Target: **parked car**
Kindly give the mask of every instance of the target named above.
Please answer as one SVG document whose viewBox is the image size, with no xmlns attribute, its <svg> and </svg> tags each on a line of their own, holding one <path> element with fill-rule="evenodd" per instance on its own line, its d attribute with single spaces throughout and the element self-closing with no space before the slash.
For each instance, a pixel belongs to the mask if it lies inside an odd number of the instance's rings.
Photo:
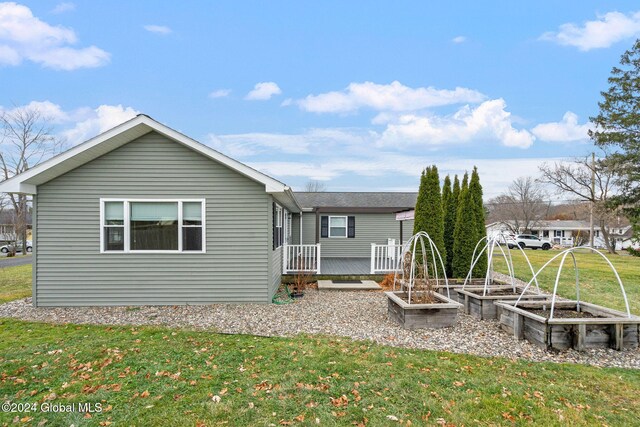
<svg viewBox="0 0 640 427">
<path fill-rule="evenodd" d="M 0 252 L 4 253 L 5 254 L 9 252 L 12 248 L 13 244 L 9 243 L 2 246 L 0 246 Z M 28 253 L 32 252 L 32 241 L 27 241 L 26 252 Z M 20 245 L 16 245 L 16 252 L 22 252 L 22 246 Z"/>
<path fill-rule="evenodd" d="M 549 241 L 541 240 L 538 236 L 525 234 L 519 234 L 521 235 L 516 235 L 514 239 L 508 241 L 509 248 L 515 248 L 515 245 L 517 245 L 524 249 L 525 248 L 530 248 L 534 250 L 539 249 L 545 250 L 549 250 L 552 246 Z"/>
</svg>

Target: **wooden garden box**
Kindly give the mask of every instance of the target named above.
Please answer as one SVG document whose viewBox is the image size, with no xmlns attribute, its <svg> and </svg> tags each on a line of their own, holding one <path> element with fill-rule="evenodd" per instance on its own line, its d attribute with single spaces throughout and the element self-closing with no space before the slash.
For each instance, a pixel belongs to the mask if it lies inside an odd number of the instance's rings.
<svg viewBox="0 0 640 427">
<path fill-rule="evenodd" d="M 590 303 L 580 302 L 578 311 L 577 301 L 556 301 L 553 319 L 531 312 L 535 310 L 550 310 L 550 301 L 522 301 L 515 307 L 515 301 L 500 301 L 495 303 L 501 328 L 519 339 L 525 339 L 534 344 L 543 348 L 550 349 L 565 350 L 571 348 L 578 350 L 612 348 L 617 350 L 638 348 L 640 333 L 640 317 L 634 316 L 628 317 L 625 313 Z M 584 313 L 590 317 L 583 318 L 555 317 L 555 313 L 564 310 L 575 314 Z"/>
<path fill-rule="evenodd" d="M 409 304 L 406 300 L 406 293 L 401 291 L 396 291 L 392 292 L 385 292 L 388 299 L 388 314 L 390 318 L 394 319 L 405 329 L 413 330 L 423 328 L 440 328 L 453 326 L 456 322 L 458 309 L 462 305 L 455 301 L 435 292 L 433 294 L 436 299 L 441 302 L 429 304 Z"/>
<path fill-rule="evenodd" d="M 513 286 L 507 285 L 494 285 L 488 287 L 486 295 L 484 295 L 484 286 L 468 286 L 463 289 L 458 289 L 457 294 L 459 298 L 459 302 L 463 304 L 464 312 L 476 318 L 485 320 L 498 318 L 495 302 L 507 300 L 517 300 L 523 292 L 523 286 L 515 286 L 515 293 Z M 551 296 L 528 291 L 522 296 L 522 300 L 534 300 L 532 299 L 545 300 Z"/>
</svg>

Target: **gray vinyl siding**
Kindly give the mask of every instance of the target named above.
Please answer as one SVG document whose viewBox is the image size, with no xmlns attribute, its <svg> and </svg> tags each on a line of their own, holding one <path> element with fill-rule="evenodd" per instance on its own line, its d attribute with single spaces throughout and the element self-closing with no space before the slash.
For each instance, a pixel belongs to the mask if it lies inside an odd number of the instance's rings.
<svg viewBox="0 0 640 427">
<path fill-rule="evenodd" d="M 303 213 L 302 222 L 302 244 L 315 244 L 316 242 L 315 213 Z M 320 255 L 324 255 L 322 251 Z"/>
<path fill-rule="evenodd" d="M 269 224 L 268 237 L 269 235 L 269 244 L 268 248 L 269 254 L 269 298 L 272 298 L 281 283 L 282 273 L 282 246 L 273 250 L 273 198 L 269 196 L 268 208 Z"/>
<path fill-rule="evenodd" d="M 300 214 L 296 213 L 294 213 L 292 217 L 292 239 L 291 243 L 294 244 L 300 244 Z"/>
<path fill-rule="evenodd" d="M 323 213 L 319 216 L 355 216 L 355 238 L 320 238 L 322 257 L 370 257 L 371 251 L 371 243 L 386 244 L 388 238 L 396 239 L 396 243 L 400 244 L 400 221 L 395 220 L 395 213 L 365 213 L 349 214 L 341 213 L 337 214 Z M 315 243 L 316 232 L 315 213 L 304 213 L 303 218 L 303 244 L 311 244 Z M 407 240 L 413 233 L 413 220 L 403 222 L 403 239 Z"/>
<path fill-rule="evenodd" d="M 156 133 L 151 133 L 38 187 L 36 225 L 37 232 L 35 297 L 39 306 L 179 304 L 204 304 L 222 302 L 270 302 L 269 252 L 271 248 L 269 212 L 269 198 L 263 186 L 226 167 Z M 206 253 L 129 254 L 119 253 L 100 253 L 100 197 L 161 199 L 206 198 Z"/>
<path fill-rule="evenodd" d="M 36 299 L 37 269 L 37 259 L 38 253 L 37 246 L 38 242 L 37 227 L 35 226 L 37 223 L 37 204 L 38 197 L 34 194 L 32 197 L 32 286 L 32 305 L 37 307 Z"/>
</svg>

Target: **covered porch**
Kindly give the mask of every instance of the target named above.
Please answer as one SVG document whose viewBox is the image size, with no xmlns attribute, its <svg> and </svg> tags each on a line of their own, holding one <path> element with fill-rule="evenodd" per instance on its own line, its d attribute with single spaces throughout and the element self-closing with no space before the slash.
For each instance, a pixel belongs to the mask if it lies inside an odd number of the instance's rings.
<svg viewBox="0 0 640 427">
<path fill-rule="evenodd" d="M 298 272 L 304 272 L 316 275 L 370 275 L 385 274 L 396 271 L 403 249 L 403 245 L 397 244 L 390 244 L 384 245 L 371 243 L 370 257 L 323 257 L 321 244 L 309 245 L 283 245 L 282 274 L 294 274 Z"/>
</svg>

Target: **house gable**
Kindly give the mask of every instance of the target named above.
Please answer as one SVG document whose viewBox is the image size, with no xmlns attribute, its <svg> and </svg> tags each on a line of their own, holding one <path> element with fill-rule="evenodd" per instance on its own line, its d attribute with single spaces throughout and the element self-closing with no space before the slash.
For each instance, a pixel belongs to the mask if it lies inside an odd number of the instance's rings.
<svg viewBox="0 0 640 427">
<path fill-rule="evenodd" d="M 164 136 L 169 140 L 184 146 L 241 174 L 263 185 L 266 192 L 273 194 L 276 199 L 293 211 L 300 211 L 290 188 L 283 183 L 200 143 L 152 119 L 148 116 L 141 114 L 134 118 L 38 165 L 25 172 L 5 181 L 0 184 L 0 192 L 36 194 L 38 186 L 123 146 L 151 132 L 155 132 Z"/>
<path fill-rule="evenodd" d="M 155 132 L 150 132 L 137 139 L 39 186 L 36 202 L 36 287 L 34 294 L 38 305 L 48 306 L 75 305 L 196 304 L 222 302 L 268 302 L 270 298 L 268 286 L 269 243 L 268 239 L 269 219 L 267 207 L 270 197 L 264 190 L 264 186 Z M 205 199 L 206 215 L 206 253 L 100 253 L 100 198 Z"/>
</svg>

